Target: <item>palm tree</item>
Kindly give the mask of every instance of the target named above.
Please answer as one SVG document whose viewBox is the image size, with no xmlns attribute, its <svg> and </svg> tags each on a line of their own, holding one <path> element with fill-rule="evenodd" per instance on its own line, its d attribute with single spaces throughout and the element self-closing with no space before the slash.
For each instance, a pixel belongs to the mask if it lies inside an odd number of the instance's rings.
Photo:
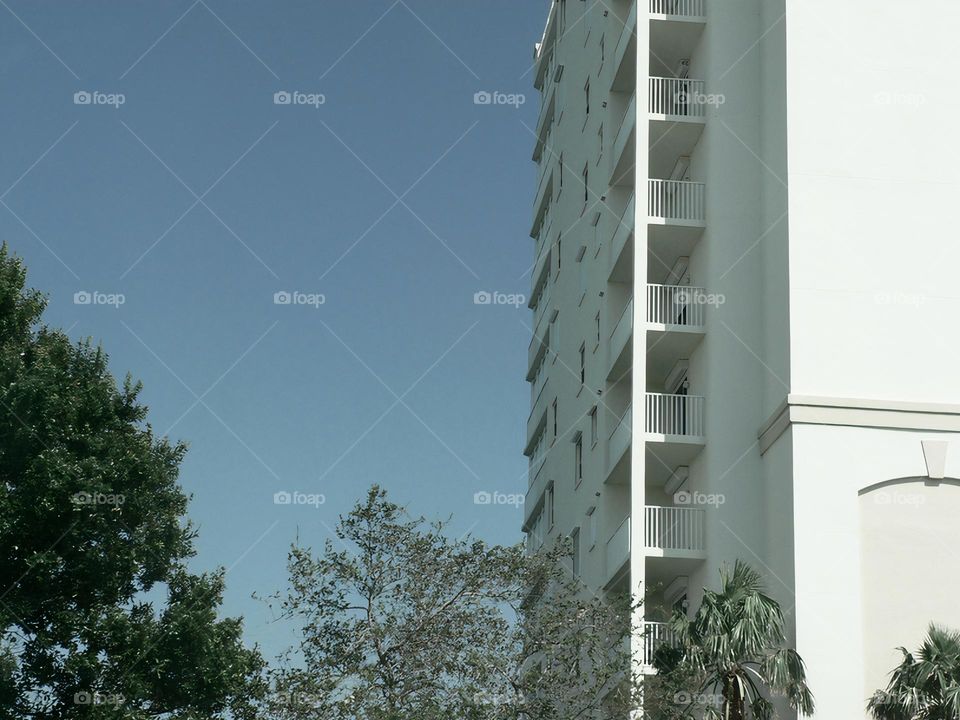
<svg viewBox="0 0 960 720">
<path fill-rule="evenodd" d="M 720 571 L 721 585 L 719 592 L 706 590 L 701 604 L 693 619 L 680 612 L 676 613 L 670 623 L 677 639 L 679 652 L 661 670 L 699 678 L 699 689 L 690 702 L 702 701 L 704 696 L 717 698 L 717 703 L 707 703 L 702 717 L 713 720 L 768 720 L 774 716 L 774 709 L 768 695 L 783 695 L 792 707 L 804 715 L 813 715 L 814 698 L 806 684 L 804 662 L 795 650 L 785 646 L 784 621 L 779 604 L 764 593 L 760 574 L 738 559 L 731 573 L 725 565 Z"/>
<path fill-rule="evenodd" d="M 960 717 L 960 633 L 931 624 L 926 637 L 915 656 L 902 647 L 898 648 L 903 656 L 902 662 L 892 673 L 891 679 L 885 691 L 878 690 L 868 702 L 867 708 L 876 720 L 949 720 Z"/>
</svg>

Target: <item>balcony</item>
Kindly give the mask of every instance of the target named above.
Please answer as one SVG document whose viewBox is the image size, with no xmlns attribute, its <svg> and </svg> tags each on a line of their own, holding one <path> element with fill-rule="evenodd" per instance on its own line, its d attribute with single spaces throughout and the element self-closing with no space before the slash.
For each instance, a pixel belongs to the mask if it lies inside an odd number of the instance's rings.
<svg viewBox="0 0 960 720">
<path fill-rule="evenodd" d="M 699 396 L 653 393 L 647 392 L 645 400 L 645 432 L 648 441 L 669 443 L 673 442 L 704 445 L 705 441 L 704 432 L 704 398 Z"/>
<path fill-rule="evenodd" d="M 706 189 L 703 183 L 670 180 L 652 179 L 648 181 L 648 198 L 647 203 L 649 252 L 654 259 L 652 267 L 671 266 L 679 257 L 691 255 L 706 226 Z"/>
<path fill-rule="evenodd" d="M 702 34 L 707 18 L 706 0 L 648 0 L 650 25 L 651 74 L 673 74 L 682 59 L 692 57 Z"/>
<path fill-rule="evenodd" d="M 608 356 L 610 360 L 610 365 L 607 376 L 607 381 L 615 383 L 631 370 L 633 355 L 633 348 L 634 326 L 633 320 L 634 310 L 634 303 L 632 297 L 627 303 L 610 336 L 608 344 Z"/>
<path fill-rule="evenodd" d="M 657 652 L 661 647 L 675 647 L 679 644 L 676 635 L 669 627 L 667 623 L 659 622 L 643 622 L 643 656 L 641 670 L 644 674 L 654 674 L 654 659 Z"/>
<path fill-rule="evenodd" d="M 706 121 L 707 99 L 704 81 L 671 77 L 649 77 L 648 82 L 648 101 L 650 145 L 649 169 L 652 176 L 666 177 L 670 174 L 678 157 L 687 157 L 692 153 L 702 134 Z"/>
<path fill-rule="evenodd" d="M 705 321 L 707 296 L 704 289 L 695 287 L 648 284 L 646 318 L 647 377 L 649 382 L 662 383 L 678 358 L 689 358 L 702 339 L 706 331 Z"/>
<path fill-rule="evenodd" d="M 622 31 L 614 53 L 614 71 L 610 91 L 619 92 L 631 91 L 635 85 L 636 79 L 636 68 L 638 3 L 634 2 L 631 6 L 631 10 L 627 19 L 624 23 Z"/>
<path fill-rule="evenodd" d="M 703 228 L 706 224 L 706 203 L 704 183 L 671 180 L 652 179 L 648 180 L 648 223 L 654 225 L 669 225 L 685 227 Z"/>
<path fill-rule="evenodd" d="M 609 588 L 629 573 L 629 563 L 631 552 L 631 520 L 628 515 L 623 521 L 607 542 L 605 549 L 605 588 Z"/>
<path fill-rule="evenodd" d="M 647 557 L 659 557 L 700 560 L 705 559 L 705 511 L 701 509 L 663 506 L 645 506 L 644 547 Z"/>
<path fill-rule="evenodd" d="M 530 236 L 534 238 L 538 238 L 542 235 L 541 230 L 546 221 L 548 210 L 553 199 L 553 183 L 554 174 L 552 161 L 548 161 L 551 165 L 551 169 L 547 171 L 546 180 L 538 188 L 536 199 L 535 199 L 533 220 L 530 232 Z"/>
<path fill-rule="evenodd" d="M 644 429 L 646 444 L 646 483 L 652 486 L 662 486 L 675 467 L 683 465 L 689 466 L 706 444 L 704 424 L 704 413 L 705 399 L 699 396 L 653 393 L 648 392 L 645 396 L 645 424 Z"/>
<path fill-rule="evenodd" d="M 633 261 L 636 203 L 635 193 L 630 198 L 613 231 L 610 246 L 610 267 L 607 279 L 612 282 L 628 282 L 633 280 L 634 274 Z"/>
<path fill-rule="evenodd" d="M 611 155 L 610 178 L 609 184 L 613 186 L 635 186 L 636 129 L 637 113 L 636 95 L 633 95 L 622 117 Z"/>
<path fill-rule="evenodd" d="M 541 384 L 538 395 L 533 404 L 527 423 L 527 434 L 525 452 L 529 457 L 534 458 L 538 439 L 547 422 L 547 400 L 549 379 Z"/>
<path fill-rule="evenodd" d="M 632 406 L 628 406 L 618 420 L 609 437 L 607 445 L 607 475 L 605 482 L 609 484 L 627 484 L 630 479 L 630 466 L 633 429 L 632 423 Z"/>
<path fill-rule="evenodd" d="M 528 348 L 528 372 L 526 377 L 527 381 L 532 381 L 535 377 L 538 364 L 549 349 L 550 343 L 550 325 L 548 324 L 537 333 L 534 333 Z"/>
</svg>

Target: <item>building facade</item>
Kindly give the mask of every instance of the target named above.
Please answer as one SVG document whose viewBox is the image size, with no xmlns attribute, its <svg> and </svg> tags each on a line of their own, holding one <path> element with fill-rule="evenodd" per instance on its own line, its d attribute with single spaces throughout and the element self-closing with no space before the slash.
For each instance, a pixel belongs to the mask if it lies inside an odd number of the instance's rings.
<svg viewBox="0 0 960 720">
<path fill-rule="evenodd" d="M 951 236 L 960 152 L 944 140 L 960 105 L 960 95 L 943 82 L 960 59 L 945 49 L 960 25 L 960 6 L 947 0 L 931 0 L 922 11 L 893 0 L 604 0 L 553 0 L 535 56 L 535 84 L 542 96 L 533 157 L 539 169 L 533 216 L 532 336 L 527 367 L 532 396 L 525 452 L 531 460 L 524 526 L 531 552 L 565 534 L 573 537 L 575 571 L 596 593 L 644 593 L 644 627 L 633 639 L 640 657 L 669 638 L 662 623 L 674 609 L 696 610 L 704 587 L 716 585 L 719 566 L 741 558 L 765 574 L 769 591 L 782 605 L 823 718 L 866 718 L 865 703 L 899 661 L 898 646 L 916 647 L 931 620 L 960 629 L 956 550 L 960 537 L 960 453 L 950 442 L 960 436 L 960 375 L 950 371 L 958 340 L 960 243 Z"/>
</svg>

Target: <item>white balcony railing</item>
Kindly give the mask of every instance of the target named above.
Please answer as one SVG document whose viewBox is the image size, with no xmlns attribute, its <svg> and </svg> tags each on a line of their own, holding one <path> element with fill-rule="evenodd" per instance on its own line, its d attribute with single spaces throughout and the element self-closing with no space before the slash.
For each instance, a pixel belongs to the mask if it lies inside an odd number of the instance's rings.
<svg viewBox="0 0 960 720">
<path fill-rule="evenodd" d="M 705 191 L 705 184 L 696 182 L 650 179 L 648 183 L 648 217 L 670 222 L 694 225 L 704 223 L 706 206 Z"/>
<path fill-rule="evenodd" d="M 610 347 L 611 353 L 618 353 L 627 342 L 633 333 L 633 308 L 634 310 L 633 298 L 630 298 L 611 334 L 610 339 Z M 611 361 L 617 358 L 612 356 Z"/>
<path fill-rule="evenodd" d="M 630 555 L 631 531 L 631 519 L 629 515 L 621 524 L 606 543 L 605 556 L 607 581 L 610 581 L 629 559 Z"/>
<path fill-rule="evenodd" d="M 701 509 L 663 506 L 645 506 L 644 540 L 645 548 L 663 551 L 678 551 L 701 552 L 705 549 L 704 540 L 704 523 L 705 511 Z"/>
<path fill-rule="evenodd" d="M 704 327 L 705 289 L 686 286 L 677 286 L 648 284 L 647 293 L 647 322 L 652 324 L 690 328 L 700 328 Z"/>
<path fill-rule="evenodd" d="M 704 398 L 699 396 L 646 393 L 645 432 L 649 434 L 700 438 L 704 437 Z"/>
<path fill-rule="evenodd" d="M 689 18 L 702 18 L 706 17 L 706 0 L 649 0 L 649 12 L 652 14 L 673 16 Z"/>
<path fill-rule="evenodd" d="M 628 406 L 619 421 L 611 432 L 608 442 L 608 472 L 612 472 L 620 460 L 631 446 L 632 442 L 632 406 Z"/>
<path fill-rule="evenodd" d="M 705 81 L 686 78 L 649 77 L 648 112 L 652 115 L 665 117 L 671 120 L 682 120 L 686 119 L 701 120 L 706 117 L 707 102 L 708 98 L 705 92 Z"/>
<path fill-rule="evenodd" d="M 669 627 L 666 623 L 658 622 L 644 622 L 643 627 L 643 665 L 648 668 L 652 667 L 655 655 L 659 648 L 666 646 L 669 647 L 676 647 L 679 643 L 676 635 Z"/>
</svg>

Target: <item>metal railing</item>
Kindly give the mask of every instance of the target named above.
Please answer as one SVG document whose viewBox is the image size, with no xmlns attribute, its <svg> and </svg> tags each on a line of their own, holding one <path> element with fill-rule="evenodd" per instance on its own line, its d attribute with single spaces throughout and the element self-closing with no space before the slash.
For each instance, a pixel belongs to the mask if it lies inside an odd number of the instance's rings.
<svg viewBox="0 0 960 720">
<path fill-rule="evenodd" d="M 672 119 L 702 119 L 706 117 L 707 101 L 704 81 L 686 78 L 649 77 L 648 112 L 653 115 L 662 115 Z"/>
<path fill-rule="evenodd" d="M 691 223 L 705 223 L 705 183 L 657 179 L 649 179 L 648 184 L 648 217 Z"/>
<path fill-rule="evenodd" d="M 612 577 L 628 560 L 630 556 L 631 528 L 631 519 L 628 515 L 606 543 L 606 573 L 608 582 Z"/>
<path fill-rule="evenodd" d="M 651 434 L 694 437 L 704 437 L 704 398 L 700 396 L 646 393 L 645 422 L 645 432 Z"/>
<path fill-rule="evenodd" d="M 643 622 L 643 665 L 649 667 L 653 665 L 655 655 L 659 648 L 666 646 L 669 647 L 676 647 L 679 643 L 676 635 L 669 627 L 666 623 L 658 622 Z"/>
<path fill-rule="evenodd" d="M 629 337 L 633 330 L 633 298 L 631 297 L 627 303 L 610 336 L 611 350 L 617 350 Z"/>
<path fill-rule="evenodd" d="M 647 322 L 653 324 L 670 325 L 684 327 L 699 328 L 704 326 L 704 314 L 705 303 L 700 300 L 705 296 L 705 289 L 695 287 L 648 284 L 647 289 Z"/>
<path fill-rule="evenodd" d="M 649 0 L 649 12 L 652 14 L 702 18 L 706 16 L 706 0 Z"/>
<path fill-rule="evenodd" d="M 667 551 L 704 551 L 704 521 L 705 511 L 701 509 L 663 506 L 645 506 L 644 538 L 645 548 Z"/>
</svg>

